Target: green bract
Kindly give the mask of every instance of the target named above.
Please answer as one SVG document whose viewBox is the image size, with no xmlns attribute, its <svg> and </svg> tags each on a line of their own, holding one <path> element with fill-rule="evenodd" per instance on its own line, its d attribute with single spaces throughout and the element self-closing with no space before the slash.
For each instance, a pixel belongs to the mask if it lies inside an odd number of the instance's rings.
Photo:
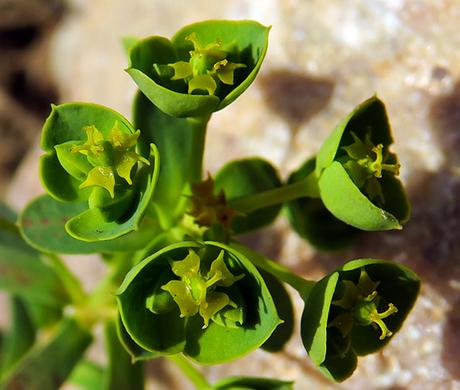
<svg viewBox="0 0 460 390">
<path fill-rule="evenodd" d="M 202 244 L 191 242 L 183 242 L 166 247 L 135 266 L 127 275 L 118 292 L 118 304 L 124 328 L 134 342 L 144 350 L 162 354 L 173 354 L 182 352 L 198 362 L 206 364 L 215 364 L 237 358 L 261 346 L 281 322 L 278 316 L 275 305 L 262 277 L 249 260 L 239 253 L 223 244 L 215 242 L 206 242 Z"/>
<path fill-rule="evenodd" d="M 311 359 L 329 377 L 337 381 L 342 381 L 352 374 L 357 364 L 357 357 L 375 352 L 383 347 L 394 333 L 398 331 L 413 305 L 419 292 L 420 281 L 415 273 L 403 266 L 383 260 L 361 259 L 348 262 L 344 266 L 317 282 L 305 299 L 305 306 L 302 318 L 301 332 L 304 345 Z"/>
<path fill-rule="evenodd" d="M 231 201 L 235 199 L 280 187 L 281 183 L 276 170 L 270 163 L 260 158 L 249 158 L 233 161 L 227 164 L 218 171 L 215 178 L 215 191 L 223 190 L 227 201 Z M 256 229 L 269 224 L 277 217 L 282 205 L 275 205 L 252 212 L 243 214 L 236 213 L 232 221 L 231 227 L 234 234 L 239 234 L 247 231 Z"/>
<path fill-rule="evenodd" d="M 293 381 L 286 381 L 275 379 L 268 378 L 250 377 L 238 376 L 236 377 L 228 377 L 221 380 L 212 386 L 212 390 L 293 390 Z"/>
<path fill-rule="evenodd" d="M 321 198 L 306 197 L 302 197 L 286 203 L 287 216 L 292 227 L 301 237 L 307 240 L 313 245 L 318 248 L 329 250 L 337 249 L 346 246 L 356 238 L 359 230 L 343 222 L 335 217 L 325 206 Z M 313 158 L 308 160 L 296 171 L 289 175 L 288 184 L 296 183 L 306 178 L 310 175 L 314 174 L 316 159 Z"/>
<path fill-rule="evenodd" d="M 176 33 L 171 40 L 156 36 L 145 39 L 132 46 L 129 52 L 130 64 L 127 70 L 140 89 L 156 106 L 169 115 L 180 117 L 206 116 L 225 107 L 238 97 L 251 84 L 259 70 L 267 49 L 269 28 L 252 21 L 223 21 L 213 20 L 188 25 Z"/>
<path fill-rule="evenodd" d="M 41 159 L 40 174 L 44 186 L 52 197 L 59 201 L 68 202 L 88 201 L 88 209 L 68 220 L 65 226 L 68 233 L 75 238 L 86 241 L 95 241 L 113 239 L 136 229 L 152 197 L 158 173 L 158 156 L 155 146 L 151 145 L 150 156 L 144 157 L 137 153 L 136 146 L 140 131 L 135 131 L 130 123 L 118 113 L 102 106 L 85 103 L 71 103 L 53 107 L 50 115 L 44 125 L 40 144 L 46 153 Z"/>
<path fill-rule="evenodd" d="M 381 100 L 374 96 L 361 104 L 338 125 L 330 136 L 324 143 L 317 156 L 315 173 L 318 179 L 318 184 L 321 198 L 327 208 L 334 216 L 348 224 L 363 230 L 379 230 L 400 229 L 402 224 L 409 220 L 410 208 L 405 192 L 401 183 L 396 177 L 399 172 L 399 165 L 396 155 L 390 152 L 389 148 L 393 141 L 384 104 Z"/>
</svg>

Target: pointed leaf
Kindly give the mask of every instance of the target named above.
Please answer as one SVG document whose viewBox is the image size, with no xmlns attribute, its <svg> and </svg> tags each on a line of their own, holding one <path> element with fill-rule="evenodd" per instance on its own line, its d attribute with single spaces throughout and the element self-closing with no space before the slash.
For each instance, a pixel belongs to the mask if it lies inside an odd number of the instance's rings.
<svg viewBox="0 0 460 390">
<path fill-rule="evenodd" d="M 11 297 L 10 301 L 11 311 L 11 317 L 10 328 L 3 341 L 2 350 L 2 355 L 0 361 L 0 378 L 4 376 L 25 354 L 32 346 L 34 344 L 36 336 L 36 329 L 27 307 L 21 299 L 17 297 Z"/>
<path fill-rule="evenodd" d="M 65 203 L 56 201 L 47 195 L 44 195 L 37 198 L 27 205 L 20 216 L 19 223 L 21 233 L 30 245 L 42 251 L 73 254 L 85 254 L 103 252 L 134 251 L 144 247 L 160 229 L 158 225 L 157 218 L 148 216 L 144 217 L 137 231 L 132 232 L 114 240 L 94 242 L 87 242 L 75 239 L 68 234 L 64 227 L 67 221 L 83 212 L 87 209 L 87 202 L 77 203 Z"/>
<path fill-rule="evenodd" d="M 61 386 L 81 358 L 85 350 L 91 342 L 92 338 L 91 334 L 80 326 L 74 319 L 66 318 L 61 324 L 55 335 L 45 344 L 34 348 L 15 368 L 7 377 L 2 379 L 1 386 L 7 390 L 55 390 Z"/>
</svg>

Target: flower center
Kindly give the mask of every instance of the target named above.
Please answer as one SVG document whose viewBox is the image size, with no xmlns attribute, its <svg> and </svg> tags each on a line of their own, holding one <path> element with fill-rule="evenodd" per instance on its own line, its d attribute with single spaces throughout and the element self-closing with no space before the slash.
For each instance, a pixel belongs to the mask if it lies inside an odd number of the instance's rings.
<svg viewBox="0 0 460 390">
<path fill-rule="evenodd" d="M 71 153 L 79 153 L 86 156 L 87 160 L 93 168 L 88 171 L 86 179 L 80 184 L 79 188 L 84 188 L 92 186 L 97 186 L 103 188 L 109 192 L 111 198 L 113 199 L 116 179 L 117 176 L 125 180 L 128 185 L 132 185 L 131 173 L 134 166 L 139 162 L 150 165 L 149 161 L 135 152 L 135 148 L 140 132 L 138 129 L 135 133 L 128 133 L 122 132 L 119 128 L 118 122 L 116 122 L 110 132 L 110 139 L 105 139 L 103 134 L 93 125 L 83 127 L 87 137 L 86 141 L 72 146 Z"/>
<path fill-rule="evenodd" d="M 245 276 L 241 275 L 236 276 L 231 273 L 227 267 L 224 260 L 224 251 L 220 252 L 216 259 L 212 261 L 208 272 L 204 272 L 201 268 L 201 260 L 197 253 L 190 249 L 188 254 L 183 260 L 172 262 L 171 268 L 173 273 L 181 279 L 179 280 L 172 280 L 160 287 L 163 290 L 169 292 L 172 298 L 180 309 L 180 317 L 190 317 L 199 314 L 203 319 L 204 323 L 203 328 L 208 327 L 210 318 L 216 322 L 222 323 L 222 319 L 219 320 L 215 317 L 222 311 L 228 311 L 229 315 L 234 316 L 236 311 L 228 308 L 238 309 L 236 312 L 242 313 L 242 311 L 235 302 L 231 300 L 228 294 L 222 291 L 222 288 L 227 288 L 233 285 L 237 281 Z M 235 321 L 242 324 L 243 320 L 242 316 Z"/>
<path fill-rule="evenodd" d="M 170 80 L 178 80 L 182 79 L 188 84 L 188 93 L 191 94 L 195 92 L 201 93 L 205 92 L 210 95 L 214 95 L 220 83 L 230 85 L 234 85 L 234 73 L 237 68 L 245 68 L 246 64 L 230 62 L 227 58 L 229 51 L 224 48 L 221 41 L 218 40 L 203 47 L 197 38 L 196 33 L 193 32 L 184 39 L 191 41 L 194 49 L 189 52 L 190 58 L 188 62 L 184 61 L 180 61 L 167 65 L 173 69 L 174 73 Z"/>
<path fill-rule="evenodd" d="M 344 338 L 348 336 L 354 325 L 365 326 L 372 326 L 381 330 L 380 341 L 393 335 L 383 320 L 393 314 L 399 312 L 394 304 L 389 303 L 387 309 L 382 312 L 377 311 L 382 297 L 378 295 L 377 288 L 380 282 L 373 282 L 363 267 L 361 269 L 360 276 L 357 284 L 349 280 L 342 280 L 340 287 L 342 291 L 340 298 L 333 301 L 332 304 L 339 307 L 343 310 L 330 321 L 328 325 L 329 327 L 333 326 L 339 329 Z"/>
<path fill-rule="evenodd" d="M 399 175 L 400 163 L 389 163 L 385 162 L 390 158 L 390 153 L 384 149 L 383 144 L 374 145 L 370 138 L 370 132 L 366 134 L 364 141 L 357 137 L 355 133 L 351 132 L 354 142 L 347 146 L 341 147 L 345 151 L 347 155 L 344 160 L 343 165 L 349 175 L 357 187 L 365 191 L 372 201 L 376 199 L 377 203 L 384 204 L 385 199 L 382 190 L 381 185 L 378 179 L 382 179 L 382 172 L 387 172 L 393 175 Z"/>
<path fill-rule="evenodd" d="M 388 309 L 383 312 L 379 313 L 377 307 L 378 296 L 377 291 L 375 291 L 368 296 L 363 298 L 354 306 L 353 311 L 354 319 L 357 324 L 365 326 L 370 325 L 378 326 L 381 330 L 381 335 L 378 339 L 382 340 L 388 337 L 392 336 L 393 333 L 389 330 L 383 320 L 384 319 L 398 311 L 396 307 L 391 303 L 388 305 Z"/>
</svg>

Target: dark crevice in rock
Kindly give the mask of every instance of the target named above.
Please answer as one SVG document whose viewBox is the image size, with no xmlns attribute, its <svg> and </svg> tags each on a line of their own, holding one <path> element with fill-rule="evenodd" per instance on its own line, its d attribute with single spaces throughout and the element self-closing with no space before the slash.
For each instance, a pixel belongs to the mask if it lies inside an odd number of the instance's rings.
<svg viewBox="0 0 460 390">
<path fill-rule="evenodd" d="M 0 136 L 2 140 L 0 147 L 0 188 L 4 189 L 8 180 L 12 175 L 36 137 L 44 120 L 50 111 L 50 103 L 57 101 L 58 95 L 47 64 L 48 48 L 48 43 L 55 27 L 64 14 L 64 0 L 5 0 L 0 3 L 0 74 Z"/>
</svg>

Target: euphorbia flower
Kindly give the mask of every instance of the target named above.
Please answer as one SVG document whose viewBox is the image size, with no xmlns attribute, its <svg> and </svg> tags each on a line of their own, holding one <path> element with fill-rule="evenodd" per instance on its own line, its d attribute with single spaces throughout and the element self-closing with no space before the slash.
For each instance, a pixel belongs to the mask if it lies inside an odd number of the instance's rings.
<svg viewBox="0 0 460 390">
<path fill-rule="evenodd" d="M 329 377 L 337 381 L 342 381 L 352 374 L 357 364 L 357 357 L 375 352 L 382 348 L 399 329 L 415 302 L 419 291 L 420 281 L 416 274 L 404 266 L 386 261 L 369 259 L 361 259 L 348 262 L 342 267 L 331 273 L 315 284 L 308 295 L 304 297 L 305 307 L 302 318 L 302 340 L 311 359 Z"/>
<path fill-rule="evenodd" d="M 87 139 L 84 143 L 76 142 L 71 146 L 71 153 L 82 153 L 93 167 L 87 174 L 87 178 L 79 187 L 80 189 L 94 186 L 102 187 L 108 191 L 112 199 L 114 198 L 115 176 L 117 175 L 126 181 L 128 185 L 132 185 L 131 172 L 138 161 L 150 166 L 149 161 L 135 152 L 135 148 L 140 132 L 139 130 L 132 134 L 123 133 L 119 127 L 118 122 L 116 122 L 110 132 L 110 137 L 107 141 L 101 132 L 93 125 L 83 127 L 86 133 Z M 73 168 L 68 167 L 69 171 Z"/>
<path fill-rule="evenodd" d="M 195 31 L 184 39 L 192 42 L 194 48 L 190 52 L 190 58 L 188 62 L 184 61 L 179 61 L 168 65 L 174 69 L 174 74 L 170 80 L 178 80 L 182 79 L 188 84 L 188 93 L 191 94 L 195 92 L 206 92 L 210 95 L 214 95 L 220 82 L 229 85 L 234 85 L 234 73 L 237 68 L 246 68 L 245 64 L 231 62 L 226 57 L 232 52 L 226 50 L 223 46 L 222 42 L 218 40 L 210 43 L 203 47 L 198 40 Z"/>
<path fill-rule="evenodd" d="M 123 327 L 123 333 L 128 335 L 141 350 L 158 354 L 172 354 L 182 352 L 200 363 L 215 364 L 237 358 L 259 347 L 266 341 L 281 322 L 278 316 L 276 307 L 264 280 L 252 263 L 237 251 L 220 243 L 207 241 L 203 243 L 183 242 L 167 246 L 141 262 L 128 273 L 118 292 L 118 305 Z"/>
<path fill-rule="evenodd" d="M 329 137 L 323 144 L 316 158 L 316 164 L 315 173 L 318 180 L 319 193 L 322 201 L 327 209 L 338 219 L 361 230 L 380 230 L 399 229 L 408 220 L 410 213 L 410 207 L 402 183 L 397 177 L 399 173 L 399 163 L 396 155 L 389 150 L 393 141 L 384 104 L 381 100 L 374 96 L 361 104 L 340 123 Z"/>
<path fill-rule="evenodd" d="M 130 123 L 119 114 L 105 107 L 93 104 L 79 103 L 70 103 L 54 107 L 43 128 L 41 144 L 46 153 L 42 158 L 40 173 L 42 181 L 49 194 L 58 201 L 69 202 L 88 202 L 88 209 L 67 221 L 66 232 L 75 238 L 86 241 L 95 241 L 113 239 L 136 229 L 152 196 L 158 173 L 158 159 L 156 147 L 152 144 L 149 159 L 137 153 L 136 146 L 141 131 L 135 131 Z"/>
<path fill-rule="evenodd" d="M 181 117 L 190 117 L 209 116 L 212 112 L 222 109 L 233 101 L 249 87 L 260 68 L 267 49 L 269 28 L 252 21 L 220 21 L 214 20 L 191 24 L 178 31 L 171 40 L 156 36 L 141 40 L 132 46 L 129 52 L 130 64 L 127 70 L 142 92 L 147 97 L 162 111 L 172 116 Z"/>
</svg>

